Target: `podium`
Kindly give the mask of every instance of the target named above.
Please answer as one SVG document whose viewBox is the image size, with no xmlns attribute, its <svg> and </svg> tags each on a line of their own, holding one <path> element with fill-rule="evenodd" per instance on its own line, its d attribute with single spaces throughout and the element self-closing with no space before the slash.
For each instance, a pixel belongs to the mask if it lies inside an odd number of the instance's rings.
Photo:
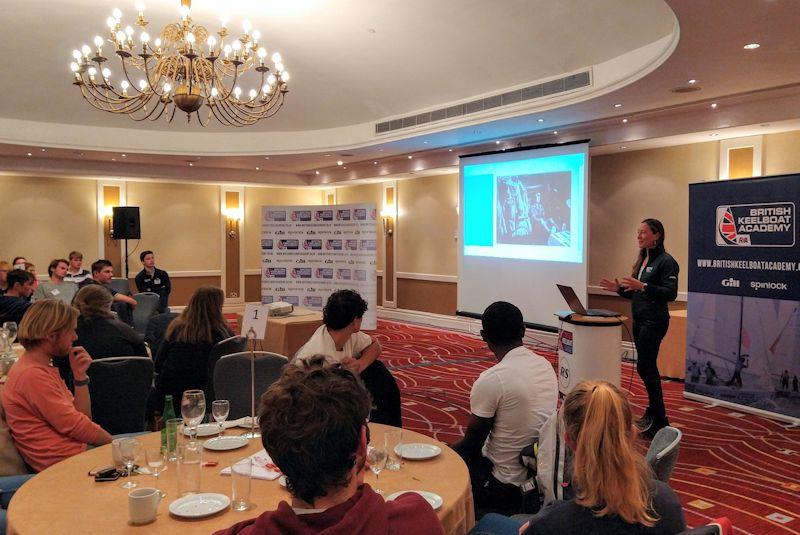
<svg viewBox="0 0 800 535">
<path fill-rule="evenodd" d="M 586 316 L 569 311 L 556 312 L 561 322 L 558 337 L 558 365 L 559 395 L 562 397 L 569 393 L 575 385 L 585 380 L 605 380 L 619 387 L 621 372 L 621 346 L 622 336 L 621 327 L 625 319 L 623 315 L 612 317 Z"/>
</svg>

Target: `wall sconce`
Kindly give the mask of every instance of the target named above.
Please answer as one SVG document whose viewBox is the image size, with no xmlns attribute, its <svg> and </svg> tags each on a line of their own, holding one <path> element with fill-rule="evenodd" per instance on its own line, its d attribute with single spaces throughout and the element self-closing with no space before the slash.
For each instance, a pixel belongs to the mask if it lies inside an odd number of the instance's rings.
<svg viewBox="0 0 800 535">
<path fill-rule="evenodd" d="M 226 219 L 226 229 L 229 239 L 235 239 L 238 237 L 239 229 L 239 223 L 243 216 L 241 208 L 227 208 L 222 211 Z"/>
<path fill-rule="evenodd" d="M 113 230 L 113 206 L 107 205 L 103 209 L 103 214 L 104 224 L 106 228 L 106 233 L 109 239 L 114 239 Z"/>
<path fill-rule="evenodd" d="M 380 213 L 381 218 L 382 218 L 384 234 L 390 237 L 393 233 L 393 228 L 394 206 L 385 206 Z"/>
</svg>

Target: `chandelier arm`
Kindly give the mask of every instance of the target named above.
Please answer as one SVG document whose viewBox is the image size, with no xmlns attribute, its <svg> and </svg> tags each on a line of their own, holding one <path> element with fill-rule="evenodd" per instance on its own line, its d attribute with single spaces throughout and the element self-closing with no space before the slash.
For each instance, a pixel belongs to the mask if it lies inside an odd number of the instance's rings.
<svg viewBox="0 0 800 535">
<path fill-rule="evenodd" d="M 241 103 L 226 103 L 229 112 L 238 124 L 254 124 L 248 114 L 241 109 Z"/>
<path fill-rule="evenodd" d="M 84 84 L 80 87 L 85 87 L 85 93 L 82 88 L 85 100 L 87 94 L 99 105 L 94 106 L 110 113 L 125 114 L 135 113 L 141 106 L 139 97 L 124 97 L 112 99 L 106 94 L 100 91 L 101 86 L 91 83 L 89 84 Z"/>
<path fill-rule="evenodd" d="M 146 100 L 143 100 L 142 105 L 138 107 L 135 111 L 130 114 L 132 119 L 139 122 L 149 119 L 152 115 L 154 111 L 158 109 L 160 103 L 160 99 L 156 99 L 156 103 L 149 112 L 146 107 L 147 105 L 153 97 L 152 93 Z M 144 114 L 141 118 L 137 118 L 133 116 L 133 114 L 144 108 Z"/>
<path fill-rule="evenodd" d="M 137 119 L 139 122 L 147 120 L 151 120 L 152 121 L 156 119 L 152 117 L 155 112 L 161 108 L 163 110 L 165 103 L 160 99 L 158 99 L 152 109 L 145 115 L 140 119 Z"/>
<path fill-rule="evenodd" d="M 200 115 L 200 109 L 199 109 L 194 112 L 196 114 L 198 123 L 203 127 L 207 126 L 208 122 L 207 120 L 204 124 Z"/>
<path fill-rule="evenodd" d="M 158 85 L 163 77 L 163 75 L 159 74 L 155 84 L 151 80 L 149 69 L 149 63 L 145 61 L 144 65 L 145 69 L 144 70 L 147 81 L 152 92 L 161 99 L 165 98 L 165 96 L 157 90 Z"/>
</svg>

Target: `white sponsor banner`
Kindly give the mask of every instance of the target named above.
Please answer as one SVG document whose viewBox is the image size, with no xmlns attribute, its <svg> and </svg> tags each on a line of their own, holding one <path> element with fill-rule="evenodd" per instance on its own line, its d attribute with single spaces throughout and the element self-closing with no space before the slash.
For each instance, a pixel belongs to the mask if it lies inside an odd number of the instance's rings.
<svg viewBox="0 0 800 535">
<path fill-rule="evenodd" d="M 369 307 L 363 319 L 362 329 L 376 329 L 377 283 L 376 272 L 377 230 L 377 213 L 373 204 L 350 204 L 344 205 L 283 206 L 263 206 L 261 218 L 261 268 L 262 274 L 261 297 L 262 303 L 285 301 L 299 307 L 321 310 L 331 293 L 341 289 L 355 289 L 367 302 Z"/>
</svg>

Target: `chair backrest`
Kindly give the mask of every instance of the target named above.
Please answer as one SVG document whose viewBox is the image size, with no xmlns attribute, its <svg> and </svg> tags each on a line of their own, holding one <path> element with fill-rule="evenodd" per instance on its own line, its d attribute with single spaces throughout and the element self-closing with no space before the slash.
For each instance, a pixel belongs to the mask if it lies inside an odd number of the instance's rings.
<svg viewBox="0 0 800 535">
<path fill-rule="evenodd" d="M 646 455 L 646 459 L 654 471 L 657 478 L 663 482 L 668 483 L 670 477 L 678 458 L 682 433 L 679 429 L 670 426 L 666 426 L 658 431 L 653 439 Z"/>
<path fill-rule="evenodd" d="M 216 398 L 229 400 L 230 404 L 229 420 L 237 419 L 251 414 L 251 354 L 247 351 L 224 356 L 218 360 L 214 369 L 213 379 Z M 261 396 L 280 376 L 284 367 L 288 362 L 287 357 L 269 352 L 255 352 L 255 384 L 256 410 Z"/>
<path fill-rule="evenodd" d="M 147 330 L 147 325 L 151 318 L 157 314 L 160 304 L 160 298 L 159 294 L 152 292 L 142 292 L 133 296 L 137 303 L 136 308 L 132 311 L 133 326 L 136 332 L 144 335 Z"/>
<path fill-rule="evenodd" d="M 157 355 L 160 344 L 163 339 L 169 324 L 180 314 L 171 312 L 157 314 L 150 319 L 148 323 L 145 336 L 145 340 L 150 346 L 153 358 Z"/>
<path fill-rule="evenodd" d="M 734 533 L 732 524 L 727 517 L 722 517 L 712 520 L 709 524 L 682 532 L 677 535 L 733 535 Z"/>
<path fill-rule="evenodd" d="M 110 288 L 119 293 L 122 293 L 126 295 L 131 295 L 130 287 L 128 279 L 122 278 L 112 278 L 109 284 Z"/>
<path fill-rule="evenodd" d="M 147 400 L 152 388 L 154 371 L 153 361 L 145 357 L 114 357 L 95 360 L 90 365 L 87 372 L 91 381 L 89 386 L 91 398 L 92 419 L 112 435 L 124 433 L 140 432 L 145 429 L 145 417 Z"/>
<path fill-rule="evenodd" d="M 208 381 L 205 391 L 206 399 L 212 401 L 216 399 L 214 385 L 214 371 L 217 361 L 224 356 L 245 351 L 247 344 L 247 339 L 242 336 L 235 336 L 222 340 L 213 346 L 209 354 L 207 363 L 208 369 L 207 377 Z"/>
</svg>

